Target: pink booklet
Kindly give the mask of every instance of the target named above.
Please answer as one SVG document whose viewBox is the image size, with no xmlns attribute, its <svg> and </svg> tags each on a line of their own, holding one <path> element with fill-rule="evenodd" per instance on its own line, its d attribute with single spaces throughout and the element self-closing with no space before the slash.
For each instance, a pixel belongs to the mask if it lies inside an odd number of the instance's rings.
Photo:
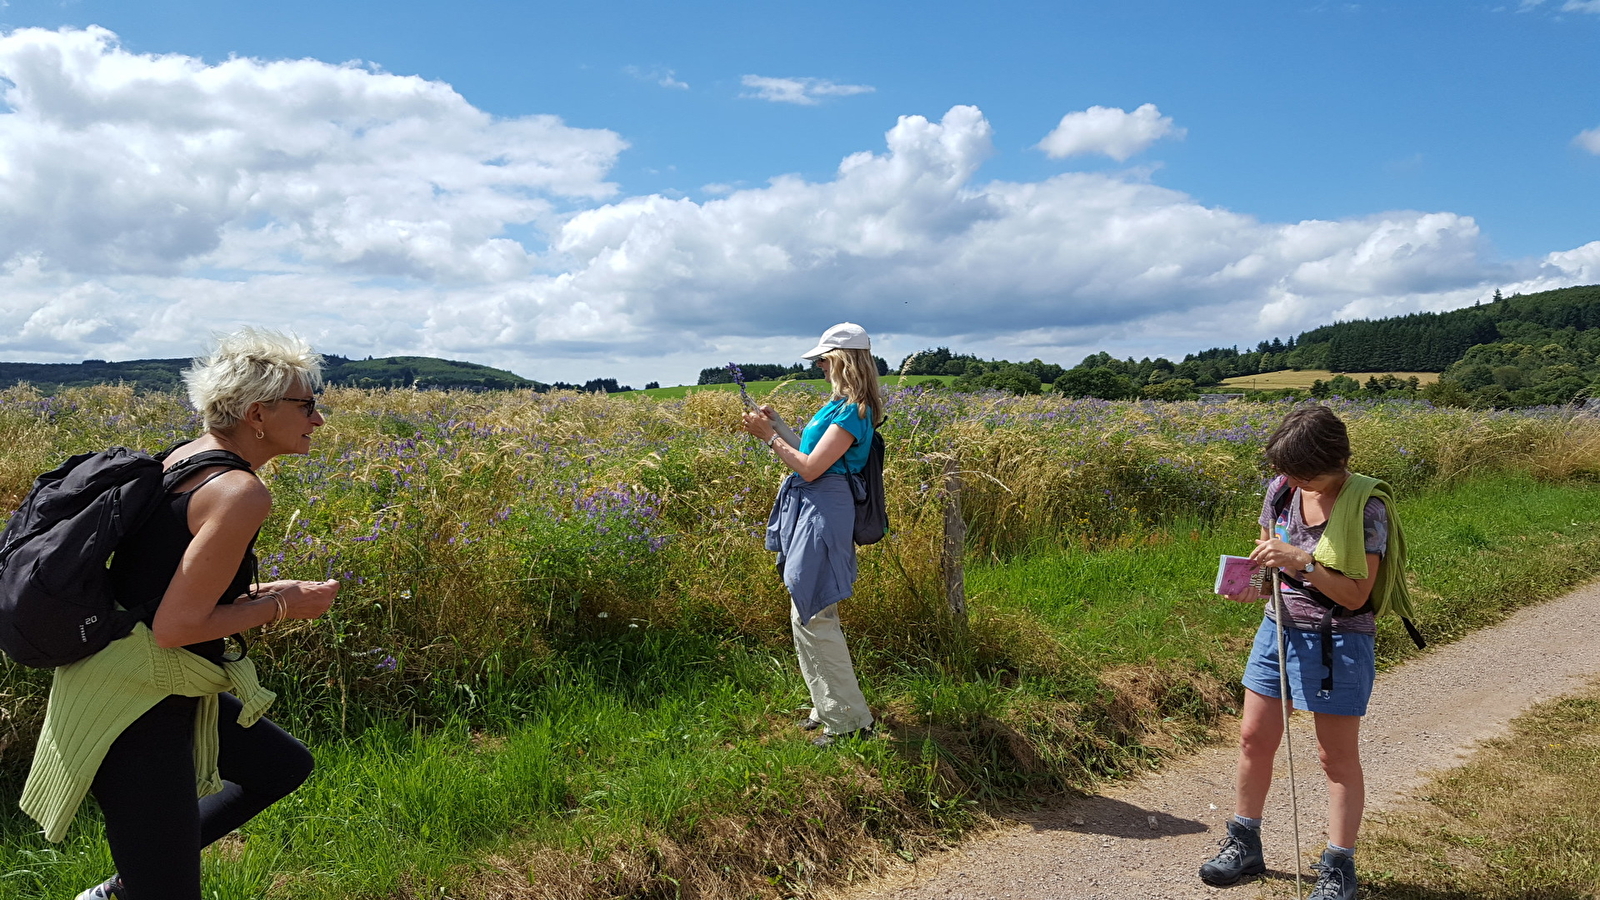
<svg viewBox="0 0 1600 900">
<path fill-rule="evenodd" d="M 1266 570 L 1246 557 L 1223 555 L 1220 559 L 1214 588 L 1214 592 L 1220 595 L 1233 595 L 1246 594 L 1253 598 L 1266 595 L 1265 580 Z"/>
</svg>

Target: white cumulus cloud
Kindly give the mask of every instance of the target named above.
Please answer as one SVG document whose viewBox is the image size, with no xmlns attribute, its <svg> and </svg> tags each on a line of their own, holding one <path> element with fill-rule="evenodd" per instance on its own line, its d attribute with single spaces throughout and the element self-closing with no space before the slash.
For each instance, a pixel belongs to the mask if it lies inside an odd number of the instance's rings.
<svg viewBox="0 0 1600 900">
<path fill-rule="evenodd" d="M 1028 346 L 1086 347 L 1118 330 L 1147 347 L 1237 342 L 1241 333 L 1293 333 L 1343 316 L 1380 315 L 1468 303 L 1488 282 L 1510 283 L 1517 274 L 1492 261 L 1474 220 L 1452 213 L 1391 212 L 1347 220 L 1271 223 L 1199 204 L 1179 192 L 1112 174 L 1068 173 L 1037 183 L 977 182 L 974 175 L 992 150 L 990 125 L 976 108 L 955 106 L 939 123 L 909 115 L 887 134 L 887 153 L 847 156 L 833 180 L 814 183 L 788 177 L 700 204 L 684 199 L 634 197 L 579 214 L 565 224 L 555 246 L 570 261 L 554 292 L 584 299 L 615 338 L 643 340 L 649 334 L 671 347 L 705 344 L 707 334 L 753 340 L 775 332 L 802 336 L 833 320 L 851 319 L 900 333 L 908 343 L 963 339 L 973 347 Z M 583 324 L 573 319 L 565 338 L 583 340 Z"/>
<path fill-rule="evenodd" d="M 507 224 L 553 222 L 563 207 L 608 198 L 616 189 L 603 179 L 625 144 L 613 132 L 570 128 L 551 115 L 499 120 L 471 106 L 446 84 L 314 61 L 230 60 L 212 66 L 189 56 L 130 54 L 103 28 L 80 30 L 22 29 L 0 36 L 0 83 L 5 109 L 0 120 L 0 259 L 36 255 L 43 267 L 104 274 L 177 273 L 203 267 L 289 271 L 323 267 L 362 276 L 475 281 L 528 272 L 531 262 L 522 245 L 499 236 Z"/>
<path fill-rule="evenodd" d="M 1600 126 L 1579 133 L 1573 140 L 1576 145 L 1590 153 L 1600 155 Z"/>
<path fill-rule="evenodd" d="M 325 351 L 353 355 L 415 353 L 486 362 L 551 382 L 609 375 L 631 382 L 692 380 L 699 367 L 729 359 L 787 359 L 839 319 L 867 324 L 886 358 L 936 343 L 985 354 L 1070 362 L 1085 352 L 1178 353 L 1297 332 L 1335 319 L 1451 308 L 1491 294 L 1600 281 L 1600 242 L 1530 260 L 1499 261 L 1471 217 L 1447 211 L 1381 211 L 1336 221 L 1271 222 L 1206 205 L 1134 173 L 1065 173 L 1039 181 L 984 181 L 979 172 L 994 149 L 993 127 L 976 107 L 955 106 L 938 119 L 901 116 L 878 150 L 848 154 L 827 179 L 777 176 L 761 186 L 709 183 L 704 199 L 620 195 L 607 178 L 626 143 L 612 131 L 573 128 L 548 115 L 501 120 L 473 107 L 445 84 L 311 61 L 203 60 L 129 53 L 101 28 L 0 34 L 0 352 L 7 359 L 179 357 L 197 352 L 211 332 L 247 323 L 298 330 Z M 1118 120 L 1163 121 L 1153 105 Z"/>
<path fill-rule="evenodd" d="M 751 90 L 742 97 L 803 105 L 816 105 L 821 102 L 820 98 L 836 96 L 851 96 L 875 91 L 875 87 L 864 85 L 839 84 L 825 79 L 813 78 L 782 78 L 753 75 L 743 75 L 741 81 L 744 87 Z"/>
<path fill-rule="evenodd" d="M 1143 151 L 1156 141 L 1163 138 L 1181 139 L 1186 135 L 1186 129 L 1175 126 L 1171 118 L 1162 116 L 1155 104 L 1145 103 L 1130 113 L 1120 108 L 1093 106 L 1086 110 L 1066 114 L 1059 123 L 1037 146 L 1053 159 L 1089 154 L 1103 154 L 1121 162 Z"/>
</svg>

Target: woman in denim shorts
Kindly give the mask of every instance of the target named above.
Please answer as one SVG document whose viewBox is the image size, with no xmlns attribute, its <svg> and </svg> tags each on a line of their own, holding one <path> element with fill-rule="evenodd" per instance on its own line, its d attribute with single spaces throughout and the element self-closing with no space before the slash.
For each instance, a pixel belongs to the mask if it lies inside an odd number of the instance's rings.
<svg viewBox="0 0 1600 900">
<path fill-rule="evenodd" d="M 1286 660 L 1279 659 L 1277 610 L 1269 603 L 1243 676 L 1245 694 L 1236 784 L 1236 808 L 1219 852 L 1199 869 L 1203 881 L 1222 886 L 1265 871 L 1259 827 L 1285 725 L 1279 666 L 1284 666 L 1293 707 L 1313 714 L 1320 760 L 1329 787 L 1329 845 L 1318 864 L 1319 880 L 1311 895 L 1316 900 L 1355 900 L 1357 886 L 1353 858 L 1364 805 L 1364 779 L 1359 754 L 1359 728 L 1374 684 L 1374 601 L 1405 588 L 1394 586 L 1403 566 L 1403 551 L 1386 484 L 1349 470 L 1350 445 L 1344 423 L 1327 406 L 1315 405 L 1294 409 L 1269 438 L 1264 455 L 1277 474 L 1268 485 L 1259 520 L 1261 532 L 1251 559 L 1280 573 Z"/>
</svg>

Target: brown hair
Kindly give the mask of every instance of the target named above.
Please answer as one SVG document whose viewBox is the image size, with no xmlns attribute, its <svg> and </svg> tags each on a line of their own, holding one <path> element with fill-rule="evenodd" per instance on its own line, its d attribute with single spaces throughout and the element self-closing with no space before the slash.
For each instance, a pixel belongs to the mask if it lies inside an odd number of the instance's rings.
<svg viewBox="0 0 1600 900">
<path fill-rule="evenodd" d="M 1280 473 L 1297 478 L 1307 479 L 1344 470 L 1351 454 L 1347 429 L 1342 420 L 1325 405 L 1315 404 L 1300 407 L 1290 412 L 1269 437 L 1264 451 L 1267 461 Z"/>
<path fill-rule="evenodd" d="M 842 397 L 858 405 L 858 417 L 869 419 L 876 426 L 883 414 L 884 409 L 876 363 L 869 349 L 834 348 L 822 355 L 830 362 L 828 376 L 835 398 Z"/>
</svg>

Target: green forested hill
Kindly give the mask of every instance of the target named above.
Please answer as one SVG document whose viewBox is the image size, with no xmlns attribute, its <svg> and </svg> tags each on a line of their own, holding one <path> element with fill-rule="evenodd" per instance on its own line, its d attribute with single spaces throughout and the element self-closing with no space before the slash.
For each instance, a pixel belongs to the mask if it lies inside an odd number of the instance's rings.
<svg viewBox="0 0 1600 900">
<path fill-rule="evenodd" d="M 545 387 L 540 384 L 507 371 L 472 363 L 425 357 L 392 357 L 356 360 L 334 355 L 324 356 L 324 377 L 327 384 L 375 387 L 409 387 L 478 390 Z M 128 383 L 141 390 L 174 390 L 182 385 L 178 374 L 192 362 L 187 359 L 148 359 L 119 362 L 92 360 L 69 364 L 0 363 L 0 388 L 25 381 L 47 392 L 62 388 L 121 382 Z"/>
<path fill-rule="evenodd" d="M 1517 335 L 1531 335 L 1528 325 L 1545 332 L 1600 330 L 1600 286 L 1583 286 L 1497 299 L 1489 303 L 1442 313 L 1422 313 L 1384 319 L 1338 323 L 1302 333 L 1296 341 L 1304 362 L 1314 362 L 1317 354 L 1326 354 L 1319 364 L 1299 366 L 1305 368 L 1326 368 L 1336 371 L 1444 371 L 1475 345 L 1488 344 Z"/>
<path fill-rule="evenodd" d="M 506 371 L 479 364 L 428 357 L 407 356 L 360 360 L 351 360 L 335 356 L 326 356 L 324 378 L 330 384 L 364 387 L 413 387 L 485 390 L 542 387 L 538 383 Z"/>
<path fill-rule="evenodd" d="M 1340 376 L 1312 387 L 1313 396 L 1407 397 L 1420 395 L 1437 403 L 1483 406 L 1522 406 L 1570 402 L 1600 397 L 1600 284 L 1503 297 L 1458 310 L 1337 323 L 1312 329 L 1293 337 L 1260 342 L 1254 349 L 1213 348 L 1188 355 L 1178 364 L 1166 359 L 1119 360 L 1103 352 L 1090 355 L 1055 381 L 1055 389 L 1078 397 L 1177 399 L 1231 378 L 1289 370 L 1328 370 L 1335 373 L 1438 372 L 1438 383 L 1423 386 L 1400 379 L 1371 377 L 1364 383 Z"/>
<path fill-rule="evenodd" d="M 1187 356 L 1171 373 L 1200 385 L 1213 384 L 1228 377 L 1291 369 L 1325 369 L 1337 372 L 1442 372 L 1440 382 L 1423 393 L 1437 402 L 1496 406 L 1563 403 L 1600 394 L 1600 284 L 1505 297 L 1458 310 L 1337 323 L 1313 329 L 1284 341 L 1261 342 L 1254 350 L 1215 348 Z"/>
</svg>

